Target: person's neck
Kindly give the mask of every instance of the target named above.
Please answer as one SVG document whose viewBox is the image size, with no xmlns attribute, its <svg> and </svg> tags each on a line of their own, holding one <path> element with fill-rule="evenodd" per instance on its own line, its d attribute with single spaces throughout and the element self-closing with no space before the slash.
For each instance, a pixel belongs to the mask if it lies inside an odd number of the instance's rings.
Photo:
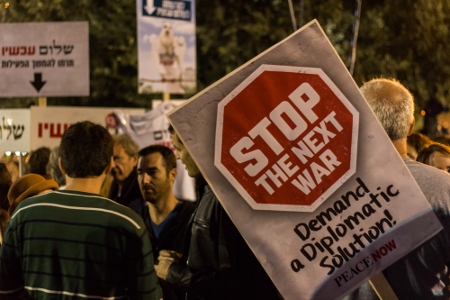
<svg viewBox="0 0 450 300">
<path fill-rule="evenodd" d="M 172 191 L 170 194 L 157 200 L 155 203 L 149 203 L 148 207 L 151 219 L 157 225 L 164 221 L 166 218 L 173 210 L 177 204 L 178 203 L 178 199 L 176 199 Z"/>
<path fill-rule="evenodd" d="M 104 178 L 104 174 L 101 174 L 103 175 L 97 177 L 83 178 L 74 178 L 68 177 L 66 174 L 66 190 L 71 190 L 90 193 L 97 194 L 99 194 Z"/>
<path fill-rule="evenodd" d="M 392 141 L 393 144 L 395 148 L 402 158 L 404 158 L 408 157 L 407 152 L 407 139 L 405 138 L 401 139 L 400 139 Z"/>
</svg>

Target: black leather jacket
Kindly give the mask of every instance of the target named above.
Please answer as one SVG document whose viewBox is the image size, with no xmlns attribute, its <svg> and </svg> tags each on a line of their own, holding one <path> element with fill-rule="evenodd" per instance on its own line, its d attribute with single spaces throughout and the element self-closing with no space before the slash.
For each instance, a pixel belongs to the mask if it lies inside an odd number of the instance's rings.
<svg viewBox="0 0 450 300">
<path fill-rule="evenodd" d="M 197 207 L 188 226 L 183 257 L 181 261 L 173 263 L 169 268 L 166 280 L 172 284 L 187 291 L 189 299 L 279 299 L 279 295 L 274 285 L 234 225 L 210 188 L 207 184 L 204 188 L 204 194 L 197 203 Z"/>
</svg>

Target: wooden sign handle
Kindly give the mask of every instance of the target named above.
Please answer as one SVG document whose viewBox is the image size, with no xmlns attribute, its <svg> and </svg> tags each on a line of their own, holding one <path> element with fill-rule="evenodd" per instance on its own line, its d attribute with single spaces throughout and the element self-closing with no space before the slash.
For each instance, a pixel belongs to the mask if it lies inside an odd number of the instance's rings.
<svg viewBox="0 0 450 300">
<path fill-rule="evenodd" d="M 390 285 L 385 277 L 382 272 L 379 272 L 379 273 L 372 277 L 369 281 L 369 282 L 376 293 L 381 300 L 398 300 L 398 298 L 392 289 Z"/>
</svg>

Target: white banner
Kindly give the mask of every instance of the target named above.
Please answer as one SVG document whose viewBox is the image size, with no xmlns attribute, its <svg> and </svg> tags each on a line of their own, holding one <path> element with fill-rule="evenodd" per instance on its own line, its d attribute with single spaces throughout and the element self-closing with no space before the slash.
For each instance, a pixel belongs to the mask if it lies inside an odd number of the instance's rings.
<svg viewBox="0 0 450 300">
<path fill-rule="evenodd" d="M 381 126 L 364 99 L 354 81 L 318 23 L 313 21 L 211 86 L 168 114 L 169 118 L 220 201 L 285 299 L 336 299 L 388 266 L 442 229 L 440 223 Z"/>
<path fill-rule="evenodd" d="M 107 118 L 116 108 L 84 107 L 74 107 L 52 106 L 45 107 L 43 106 L 32 106 L 30 110 L 31 121 L 30 122 L 31 127 L 30 132 L 30 147 L 27 151 L 36 149 L 43 146 L 51 148 L 58 146 L 62 135 L 69 126 L 74 123 L 87 120 L 106 126 Z M 143 109 L 123 109 L 124 111 L 136 114 L 144 114 L 145 110 Z"/>
<path fill-rule="evenodd" d="M 0 25 L 1 64 L 0 73 L 0 97 L 52 96 L 89 96 L 89 38 L 88 21 L 78 22 L 6 23 Z"/>
<path fill-rule="evenodd" d="M 196 89 L 196 49 L 195 0 L 180 1 L 164 0 L 137 0 L 138 55 L 138 65 L 139 93 L 158 93 L 162 92 L 172 94 L 194 93 Z"/>
<path fill-rule="evenodd" d="M 28 152 L 30 149 L 30 138 L 31 134 L 30 115 L 30 110 L 26 109 L 5 109 L 0 111 L 0 151 L 4 152 L 7 151 L 15 151 Z"/>
</svg>

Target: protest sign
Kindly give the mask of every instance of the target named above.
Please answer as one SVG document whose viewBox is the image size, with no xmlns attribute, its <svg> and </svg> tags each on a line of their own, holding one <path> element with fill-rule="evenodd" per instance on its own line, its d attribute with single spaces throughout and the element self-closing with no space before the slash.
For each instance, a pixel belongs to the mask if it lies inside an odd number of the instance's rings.
<svg viewBox="0 0 450 300">
<path fill-rule="evenodd" d="M 80 22 L 46 22 L 24 23 L 8 23 L 0 24 L 1 65 L 0 72 L 0 97 L 51 96 L 89 96 L 89 24 L 86 20 Z"/>
<path fill-rule="evenodd" d="M 215 164 L 252 207 L 256 209 L 274 210 L 313 211 L 333 192 L 355 172 L 356 156 L 358 113 L 321 69 L 263 65 L 218 104 L 219 115 L 217 124 L 215 152 Z M 284 151 L 290 142 L 295 142 L 288 152 Z M 294 176 L 299 169 L 299 165 L 305 165 L 301 173 Z M 275 126 L 276 130 L 268 131 L 269 126 Z M 305 116 L 297 112 L 294 106 Z"/>
<path fill-rule="evenodd" d="M 440 223 L 381 126 L 362 96 L 357 86 L 317 21 L 312 21 L 286 39 L 264 52 L 169 113 L 168 117 L 223 206 L 285 299 L 336 299 L 355 288 L 441 230 Z M 228 120 L 227 107 L 230 103 L 232 117 Z M 272 76 L 271 72 L 286 73 Z"/>
<path fill-rule="evenodd" d="M 139 93 L 155 93 L 182 94 L 195 92 L 196 86 L 196 53 L 195 0 L 178 1 L 166 0 L 136 0 L 137 14 L 138 65 Z"/>
<path fill-rule="evenodd" d="M 31 115 L 30 142 L 31 150 L 34 150 L 40 147 L 46 146 L 51 148 L 59 146 L 62 135 L 69 126 L 77 122 L 88 120 L 101 125 L 107 125 L 109 115 L 115 110 L 122 108 L 113 107 L 75 107 L 53 106 L 32 106 L 30 109 Z M 144 114 L 145 109 L 139 108 L 123 108 L 126 113 Z"/>
<path fill-rule="evenodd" d="M 0 111 L 1 120 L 0 127 L 0 151 L 15 151 L 28 152 L 30 149 L 30 133 L 31 129 L 30 118 L 30 110 L 26 109 L 4 109 Z"/>
</svg>

